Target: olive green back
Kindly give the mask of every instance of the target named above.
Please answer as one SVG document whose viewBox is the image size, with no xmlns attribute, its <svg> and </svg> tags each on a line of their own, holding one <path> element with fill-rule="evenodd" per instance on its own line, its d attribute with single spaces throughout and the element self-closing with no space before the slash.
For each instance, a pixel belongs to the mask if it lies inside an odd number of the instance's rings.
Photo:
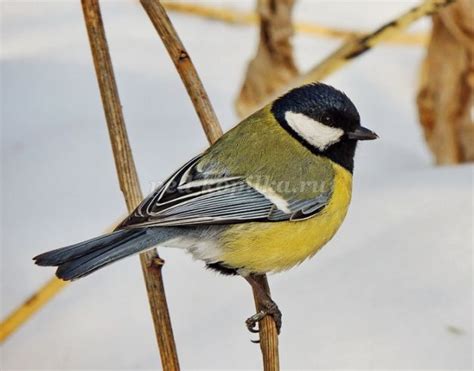
<svg viewBox="0 0 474 371">
<path fill-rule="evenodd" d="M 227 133 L 205 152 L 197 168 L 210 173 L 215 173 L 216 177 L 227 176 L 243 176 L 251 184 L 258 184 L 263 187 L 270 187 L 279 195 L 286 198 L 312 199 L 324 193 L 330 192 L 333 184 L 334 170 L 330 160 L 324 157 L 315 155 L 287 132 L 276 120 L 270 110 L 269 105 L 247 118 Z"/>
</svg>

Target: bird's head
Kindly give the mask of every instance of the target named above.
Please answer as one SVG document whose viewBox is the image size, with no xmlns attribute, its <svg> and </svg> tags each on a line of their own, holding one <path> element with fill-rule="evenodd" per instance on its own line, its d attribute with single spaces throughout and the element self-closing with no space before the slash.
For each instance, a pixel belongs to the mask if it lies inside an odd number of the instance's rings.
<svg viewBox="0 0 474 371">
<path fill-rule="evenodd" d="M 293 136 L 314 153 L 324 155 L 352 171 L 354 154 L 357 141 L 362 140 L 371 140 L 379 138 L 374 132 L 361 126 L 359 113 L 350 99 L 342 92 L 328 85 L 320 83 L 315 83 L 293 89 L 273 102 L 271 110 L 278 122 Z"/>
</svg>

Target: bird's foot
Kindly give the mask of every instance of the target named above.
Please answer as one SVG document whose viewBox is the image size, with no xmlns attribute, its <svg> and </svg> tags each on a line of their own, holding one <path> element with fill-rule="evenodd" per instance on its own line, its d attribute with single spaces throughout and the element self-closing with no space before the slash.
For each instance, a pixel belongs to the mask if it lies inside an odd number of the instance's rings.
<svg viewBox="0 0 474 371">
<path fill-rule="evenodd" d="M 246 324 L 249 331 L 253 333 L 258 333 L 259 329 L 257 325 L 264 317 L 268 315 L 272 316 L 274 320 L 276 325 L 277 332 L 279 335 L 282 323 L 282 314 L 278 307 L 276 303 L 271 300 L 266 300 L 260 303 L 262 308 L 261 310 L 246 320 Z"/>
</svg>

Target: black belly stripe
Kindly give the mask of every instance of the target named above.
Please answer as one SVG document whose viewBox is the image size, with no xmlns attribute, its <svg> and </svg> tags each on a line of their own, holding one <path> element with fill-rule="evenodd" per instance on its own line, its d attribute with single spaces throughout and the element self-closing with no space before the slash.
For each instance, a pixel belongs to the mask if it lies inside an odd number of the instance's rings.
<svg viewBox="0 0 474 371">
<path fill-rule="evenodd" d="M 238 275 L 238 272 L 236 268 L 230 268 L 224 265 L 223 262 L 217 262 L 215 263 L 208 263 L 207 262 L 206 267 L 212 270 L 214 270 L 224 275 L 232 276 L 234 275 Z"/>
</svg>

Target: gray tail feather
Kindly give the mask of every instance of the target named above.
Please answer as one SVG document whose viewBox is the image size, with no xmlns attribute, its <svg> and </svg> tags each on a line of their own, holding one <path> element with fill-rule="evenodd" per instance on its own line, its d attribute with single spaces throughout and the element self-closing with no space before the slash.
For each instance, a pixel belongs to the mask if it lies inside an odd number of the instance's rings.
<svg viewBox="0 0 474 371">
<path fill-rule="evenodd" d="M 129 230 L 121 230 L 76 244 L 47 252 L 33 258 L 36 264 L 42 266 L 58 266 L 56 273 L 57 277 L 66 280 L 74 280 L 85 276 L 101 268 L 118 260 L 147 249 L 154 245 L 146 229 L 131 229 Z"/>
</svg>

